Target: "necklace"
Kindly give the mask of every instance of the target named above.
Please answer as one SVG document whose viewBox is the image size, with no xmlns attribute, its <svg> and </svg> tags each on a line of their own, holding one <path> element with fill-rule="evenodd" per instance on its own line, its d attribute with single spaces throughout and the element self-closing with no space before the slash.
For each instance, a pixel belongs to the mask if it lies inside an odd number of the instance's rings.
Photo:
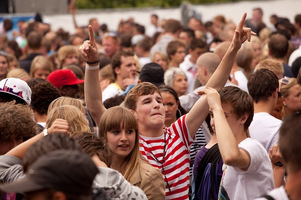
<svg viewBox="0 0 301 200">
<path fill-rule="evenodd" d="M 166 175 L 164 168 L 164 166 L 163 166 L 165 161 L 166 147 L 166 135 L 165 128 L 163 133 L 164 137 L 164 146 L 162 159 L 160 162 L 158 159 L 153 153 L 151 149 L 149 147 L 149 151 L 154 159 L 159 163 L 161 164 L 161 170 L 164 177 L 166 184 L 167 189 L 168 187 L 169 192 L 171 192 L 170 186 L 167 178 Z"/>
</svg>

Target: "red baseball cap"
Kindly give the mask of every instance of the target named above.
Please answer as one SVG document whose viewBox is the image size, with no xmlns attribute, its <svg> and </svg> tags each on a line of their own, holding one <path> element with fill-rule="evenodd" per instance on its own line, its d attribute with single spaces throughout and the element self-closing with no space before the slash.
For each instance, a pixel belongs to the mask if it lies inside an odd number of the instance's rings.
<svg viewBox="0 0 301 200">
<path fill-rule="evenodd" d="M 56 70 L 49 74 L 47 80 L 56 87 L 59 88 L 63 86 L 70 85 L 75 85 L 79 84 L 84 83 L 84 80 L 78 79 L 77 78 L 73 71 L 69 69 L 58 69 L 60 70 Z"/>
</svg>

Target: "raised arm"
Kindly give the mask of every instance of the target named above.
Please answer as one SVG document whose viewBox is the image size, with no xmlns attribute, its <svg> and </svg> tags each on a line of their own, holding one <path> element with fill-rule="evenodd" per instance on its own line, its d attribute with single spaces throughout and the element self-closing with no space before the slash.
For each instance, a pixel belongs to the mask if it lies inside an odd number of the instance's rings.
<svg viewBox="0 0 301 200">
<path fill-rule="evenodd" d="M 217 140 L 219 149 L 224 163 L 231 166 L 237 167 L 243 170 L 247 170 L 250 164 L 250 158 L 249 153 L 245 150 L 238 147 L 238 143 L 226 118 L 224 111 L 222 107 L 219 93 L 215 89 L 211 88 L 206 88 L 204 91 L 205 95 L 202 96 L 207 97 L 207 101 L 211 110 L 213 114 L 214 120 L 214 126 L 216 133 Z"/>
<path fill-rule="evenodd" d="M 250 28 L 244 28 L 243 25 L 246 18 L 246 14 L 245 12 L 235 31 L 231 44 L 221 62 L 207 83 L 205 87 L 211 87 L 217 89 L 222 88 L 225 84 L 230 74 L 232 66 L 235 60 L 236 55 L 241 46 L 246 40 L 250 41 L 251 35 L 254 35 Z M 205 119 L 209 112 L 209 108 L 205 99 L 201 97 L 194 105 L 191 109 L 187 116 L 186 121 L 191 137 L 194 137 L 197 130 L 201 125 Z"/>
<path fill-rule="evenodd" d="M 29 148 L 35 143 L 39 140 L 44 137 L 44 133 L 42 132 L 24 142 L 15 147 L 5 154 L 8 155 L 13 156 L 18 158 L 22 160 L 24 155 L 28 149 Z M 69 134 L 68 129 L 69 128 L 68 123 L 66 120 L 57 118 L 53 123 L 47 130 L 47 134 L 51 134 L 60 133 Z"/>
<path fill-rule="evenodd" d="M 102 92 L 100 87 L 99 78 L 99 58 L 98 51 L 92 27 L 89 24 L 89 38 L 90 40 L 85 41 L 80 47 L 79 49 L 81 54 L 83 58 L 87 63 L 86 65 L 85 78 L 84 90 L 85 92 L 85 102 L 89 111 L 97 125 L 98 125 L 100 119 L 102 115 L 105 111 L 106 110 L 102 103 Z"/>
</svg>

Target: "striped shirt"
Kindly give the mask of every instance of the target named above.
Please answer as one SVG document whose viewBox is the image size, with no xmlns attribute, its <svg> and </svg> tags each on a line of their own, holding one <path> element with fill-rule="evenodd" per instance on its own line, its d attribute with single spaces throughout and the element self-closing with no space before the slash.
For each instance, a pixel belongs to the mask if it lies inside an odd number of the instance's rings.
<svg viewBox="0 0 301 200">
<path fill-rule="evenodd" d="M 151 165 L 160 169 L 164 177 L 166 185 L 166 199 L 178 200 L 182 200 L 189 199 L 188 195 L 189 187 L 189 167 L 190 163 L 189 154 L 189 147 L 193 141 L 193 140 L 188 132 L 188 130 L 185 119 L 186 119 L 186 115 L 184 115 L 175 122 L 169 127 L 164 129 L 164 134 L 159 137 L 147 137 L 140 135 L 140 151 L 143 156 L 148 160 Z"/>
</svg>

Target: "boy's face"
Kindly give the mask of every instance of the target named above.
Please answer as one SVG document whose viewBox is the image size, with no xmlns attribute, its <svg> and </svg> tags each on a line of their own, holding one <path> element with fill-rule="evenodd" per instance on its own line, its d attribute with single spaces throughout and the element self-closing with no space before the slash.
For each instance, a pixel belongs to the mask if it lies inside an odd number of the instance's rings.
<svg viewBox="0 0 301 200">
<path fill-rule="evenodd" d="M 185 48 L 183 47 L 178 47 L 176 52 L 175 54 L 170 56 L 173 63 L 174 62 L 178 64 L 182 63 L 183 62 L 186 55 L 185 50 Z"/>
<path fill-rule="evenodd" d="M 165 119 L 165 108 L 163 104 L 161 95 L 159 93 L 155 92 L 154 94 L 145 95 L 138 97 L 136 105 L 135 115 L 140 129 L 153 128 L 159 128 L 164 127 Z M 140 127 L 143 126 L 145 127 Z"/>
<path fill-rule="evenodd" d="M 241 122 L 240 124 L 241 120 L 239 119 L 237 119 L 237 117 L 232 110 L 232 105 L 228 103 L 222 103 L 222 107 L 224 111 L 225 116 L 229 125 L 230 126 L 232 131 L 234 135 L 240 130 Z M 217 122 L 215 121 L 214 116 L 211 119 L 211 125 L 215 133 L 216 130 L 215 125 L 215 124 L 219 122 Z M 242 125 L 243 127 L 243 124 Z"/>
</svg>

